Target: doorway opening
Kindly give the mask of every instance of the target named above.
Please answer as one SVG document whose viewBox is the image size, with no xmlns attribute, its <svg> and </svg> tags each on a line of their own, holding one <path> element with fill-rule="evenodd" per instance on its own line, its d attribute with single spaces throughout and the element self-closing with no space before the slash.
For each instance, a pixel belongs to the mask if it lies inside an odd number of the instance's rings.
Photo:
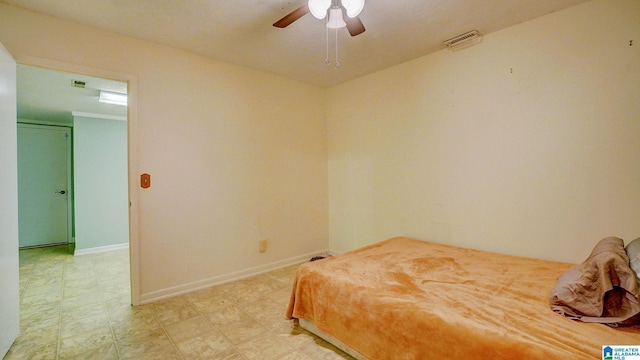
<svg viewBox="0 0 640 360">
<path fill-rule="evenodd" d="M 129 246 L 128 150 L 127 107 L 127 83 L 118 81 L 24 65 L 17 65 L 18 152 L 20 248 L 65 243 L 71 243 L 77 254 L 101 252 Z M 103 93 L 123 95 L 125 102 L 117 104 L 102 102 Z"/>
<path fill-rule="evenodd" d="M 130 214 L 128 141 L 129 129 L 127 105 L 100 102 L 100 92 L 106 92 L 126 95 L 130 86 L 128 82 L 69 72 L 75 67 L 61 65 L 62 71 L 36 66 L 17 64 L 17 78 L 18 147 L 21 148 L 21 132 L 33 138 L 31 145 L 23 145 L 24 150 L 45 147 L 44 151 L 35 152 L 36 162 L 27 161 L 32 168 L 45 167 L 51 160 L 42 155 L 56 152 L 47 149 L 46 142 L 47 134 L 61 135 L 65 141 L 55 140 L 49 141 L 59 145 L 66 142 L 66 149 L 61 151 L 67 158 L 64 166 L 59 157 L 55 166 L 48 166 L 59 174 L 65 172 L 67 176 L 66 181 L 57 179 L 58 183 L 44 185 L 46 195 L 51 197 L 50 201 L 66 203 L 66 210 L 52 211 L 59 217 L 47 220 L 58 227 L 56 235 L 44 235 L 46 228 L 52 228 L 37 220 L 34 212 L 47 206 L 47 201 L 31 193 L 25 197 L 35 198 L 36 206 L 23 213 L 21 188 L 28 189 L 27 181 L 20 176 L 31 170 L 18 169 L 20 246 L 20 264 L 33 268 L 42 254 L 59 259 L 64 255 L 77 263 L 89 263 L 98 258 L 120 259 L 119 271 L 127 277 L 118 276 L 124 284 L 118 285 L 118 289 L 125 288 L 131 304 L 137 304 L 134 288 L 136 282 L 131 274 L 137 274 L 130 256 Z M 69 293 L 83 290 L 70 288 L 78 284 L 82 276 L 79 270 L 77 276 L 65 271 L 62 279 L 74 279 L 60 285 Z M 31 230 L 41 238 L 36 242 L 21 237 L 23 233 L 28 235 Z M 29 296 L 29 282 L 21 283 L 20 296 Z M 37 292 L 38 280 L 34 277 L 33 291 Z M 78 295 L 89 296 L 90 285 L 86 294 L 79 292 Z M 55 176 L 48 175 L 42 177 L 51 178 Z M 20 272 L 30 274 L 30 270 Z M 21 301 L 28 306 L 29 301 Z M 74 271 L 70 265 L 67 270 Z"/>
</svg>

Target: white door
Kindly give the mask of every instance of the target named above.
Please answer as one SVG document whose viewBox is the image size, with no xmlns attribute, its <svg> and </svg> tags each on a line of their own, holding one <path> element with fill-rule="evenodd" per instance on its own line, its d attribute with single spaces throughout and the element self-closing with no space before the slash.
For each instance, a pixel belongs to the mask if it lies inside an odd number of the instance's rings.
<svg viewBox="0 0 640 360">
<path fill-rule="evenodd" d="M 67 243 L 69 239 L 70 215 L 69 211 L 70 195 L 69 177 L 70 167 L 70 150 L 71 144 L 69 127 L 64 127 L 24 124 L 18 124 L 17 134 L 18 138 L 18 190 L 19 212 L 19 247 L 26 247 L 62 243 Z"/>
<path fill-rule="evenodd" d="M 0 43 L 0 305 L 0 357 L 4 357 L 19 334 L 19 282 L 18 233 L 17 165 L 17 145 L 16 74 L 16 63 L 6 49 Z"/>
</svg>

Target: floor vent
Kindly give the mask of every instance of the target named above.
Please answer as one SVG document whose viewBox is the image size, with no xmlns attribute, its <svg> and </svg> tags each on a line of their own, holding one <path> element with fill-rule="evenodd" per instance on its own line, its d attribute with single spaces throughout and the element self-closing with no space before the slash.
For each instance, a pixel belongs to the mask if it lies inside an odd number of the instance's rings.
<svg viewBox="0 0 640 360">
<path fill-rule="evenodd" d="M 469 47 L 481 42 L 482 38 L 481 34 L 476 30 L 474 30 L 469 32 L 462 34 L 450 39 L 443 42 L 449 49 L 453 51 Z"/>
</svg>

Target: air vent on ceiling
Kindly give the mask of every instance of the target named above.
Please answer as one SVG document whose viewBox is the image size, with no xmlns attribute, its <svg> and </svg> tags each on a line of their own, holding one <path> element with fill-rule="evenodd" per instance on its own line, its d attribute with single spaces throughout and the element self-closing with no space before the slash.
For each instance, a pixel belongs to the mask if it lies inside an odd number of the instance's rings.
<svg viewBox="0 0 640 360">
<path fill-rule="evenodd" d="M 443 42 L 449 49 L 453 51 L 469 47 L 478 43 L 482 40 L 482 35 L 476 30 L 474 30 L 469 32 L 462 34 L 450 39 Z"/>
<path fill-rule="evenodd" d="M 86 87 L 86 83 L 83 81 L 76 80 L 72 80 L 72 87 L 80 88 L 84 88 Z"/>
</svg>

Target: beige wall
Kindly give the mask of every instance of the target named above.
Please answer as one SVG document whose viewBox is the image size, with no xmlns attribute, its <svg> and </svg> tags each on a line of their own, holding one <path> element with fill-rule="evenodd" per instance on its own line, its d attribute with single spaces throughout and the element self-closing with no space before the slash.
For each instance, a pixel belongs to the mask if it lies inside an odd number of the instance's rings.
<svg viewBox="0 0 640 360">
<path fill-rule="evenodd" d="M 395 235 L 405 235 L 493 251 L 574 262 L 582 262 L 598 239 L 613 234 L 629 241 L 640 235 L 640 2 L 636 0 L 596 0 L 485 36 L 481 44 L 456 52 L 445 50 L 330 89 L 328 98 L 330 215 L 330 249 L 344 251 Z"/>
<path fill-rule="evenodd" d="M 139 257 L 139 277 L 140 297 L 143 302 L 256 272 L 302 259 L 328 247 L 327 141 L 325 116 L 326 90 L 275 76 L 150 43 L 121 36 L 0 4 L 0 41 L 19 62 L 61 64 L 67 69 L 85 69 L 90 72 L 123 74 L 134 83 L 132 105 L 129 114 L 131 120 L 133 179 L 145 172 L 151 174 L 151 188 L 144 190 L 134 185 L 133 208 L 138 220 L 136 245 L 132 243 L 134 255 Z M 268 250 L 265 254 L 258 253 L 258 241 L 268 238 Z"/>
<path fill-rule="evenodd" d="M 143 302 L 280 265 L 328 247 L 340 252 L 399 234 L 508 253 L 577 262 L 582 260 L 599 238 L 612 234 L 627 238 L 640 236 L 640 109 L 640 21 L 640 3 L 635 0 L 598 0 L 485 36 L 482 44 L 457 52 L 442 51 L 327 90 L 172 49 L 40 15 L 0 4 L 0 40 L 19 62 L 60 65 L 68 69 L 86 69 L 94 75 L 121 74 L 132 83 L 132 180 L 144 171 L 152 174 L 152 188 L 131 193 L 137 237 L 133 252 L 139 255 L 140 293 Z M 269 239 L 269 250 L 264 255 L 256 252 L 259 239 Z"/>
</svg>

